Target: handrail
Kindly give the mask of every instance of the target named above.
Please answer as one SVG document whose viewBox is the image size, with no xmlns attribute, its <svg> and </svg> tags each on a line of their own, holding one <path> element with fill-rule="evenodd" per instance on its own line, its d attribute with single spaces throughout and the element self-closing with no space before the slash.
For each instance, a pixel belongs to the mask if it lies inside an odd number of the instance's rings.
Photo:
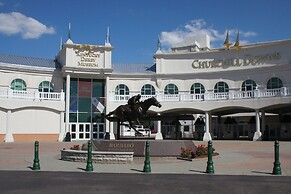
<svg viewBox="0 0 291 194">
<path fill-rule="evenodd" d="M 179 94 L 161 94 L 161 93 L 154 95 L 142 95 L 141 100 L 144 100 L 153 96 L 157 98 L 157 100 L 162 101 L 173 101 L 175 102 L 180 101 L 184 102 L 189 101 L 211 101 L 228 100 L 251 99 L 257 98 L 280 97 L 287 96 L 291 96 L 291 87 L 281 87 L 283 88 L 273 89 L 257 89 L 250 91 L 233 91 L 216 93 L 211 91 L 212 92 L 207 92 L 200 94 L 193 94 L 182 92 Z M 131 97 L 137 94 L 138 93 L 133 93 L 129 95 L 117 95 L 113 92 L 108 95 L 110 96 L 109 97 L 110 101 L 126 101 Z"/>
<path fill-rule="evenodd" d="M 63 91 L 59 92 L 40 92 L 37 90 L 29 89 L 24 91 L 22 90 L 13 90 L 7 87 L 0 87 L 0 97 L 3 98 L 9 98 L 26 99 L 30 99 L 37 100 L 35 99 L 42 100 L 49 100 L 60 101 L 64 101 L 64 93 Z"/>
</svg>

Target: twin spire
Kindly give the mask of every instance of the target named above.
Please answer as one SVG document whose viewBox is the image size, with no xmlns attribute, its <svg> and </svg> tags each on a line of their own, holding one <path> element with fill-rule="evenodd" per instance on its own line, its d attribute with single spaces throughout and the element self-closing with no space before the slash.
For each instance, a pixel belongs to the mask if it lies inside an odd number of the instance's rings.
<svg viewBox="0 0 291 194">
<path fill-rule="evenodd" d="M 224 42 L 224 46 L 228 49 L 230 48 L 231 44 L 229 40 L 229 34 L 227 30 L 226 38 Z M 238 31 L 236 39 L 234 46 L 234 47 L 236 50 L 240 50 L 241 48 L 239 41 L 239 31 Z"/>
<path fill-rule="evenodd" d="M 71 23 L 69 23 L 68 28 L 68 41 L 67 39 L 66 44 L 73 44 L 73 42 L 71 36 Z M 107 31 L 106 36 L 105 45 L 110 46 L 111 46 L 110 41 L 110 34 L 109 27 L 107 27 Z M 62 49 L 62 43 L 63 45 L 62 40 L 62 36 L 60 42 L 61 44 L 60 49 Z"/>
</svg>

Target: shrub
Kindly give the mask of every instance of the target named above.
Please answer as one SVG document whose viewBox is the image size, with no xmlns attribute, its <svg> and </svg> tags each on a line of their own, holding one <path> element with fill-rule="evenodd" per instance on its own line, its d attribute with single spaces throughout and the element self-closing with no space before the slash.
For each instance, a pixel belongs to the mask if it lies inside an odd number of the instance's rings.
<svg viewBox="0 0 291 194">
<path fill-rule="evenodd" d="M 193 158 L 195 157 L 195 153 L 193 152 L 191 148 L 183 148 L 182 146 L 181 151 L 181 157 L 186 158 L 190 158 L 188 159 Z"/>
<path fill-rule="evenodd" d="M 196 148 L 195 152 L 197 156 L 206 155 L 207 155 L 207 147 L 206 149 L 205 145 L 201 145 L 203 144 L 199 145 L 196 147 Z"/>
</svg>

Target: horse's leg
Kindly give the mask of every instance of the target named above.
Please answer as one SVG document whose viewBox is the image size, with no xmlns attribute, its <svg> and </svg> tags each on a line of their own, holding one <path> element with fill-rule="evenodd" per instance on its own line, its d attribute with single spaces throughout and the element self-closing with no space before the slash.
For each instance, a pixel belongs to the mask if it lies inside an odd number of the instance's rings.
<svg viewBox="0 0 291 194">
<path fill-rule="evenodd" d="M 138 125 L 141 126 L 140 119 L 138 117 L 136 120 Z"/>
<path fill-rule="evenodd" d="M 136 135 L 137 136 L 139 136 L 143 134 L 137 130 L 136 129 L 134 125 L 133 126 L 132 121 L 129 121 L 129 124 L 131 128 L 135 131 Z"/>
</svg>

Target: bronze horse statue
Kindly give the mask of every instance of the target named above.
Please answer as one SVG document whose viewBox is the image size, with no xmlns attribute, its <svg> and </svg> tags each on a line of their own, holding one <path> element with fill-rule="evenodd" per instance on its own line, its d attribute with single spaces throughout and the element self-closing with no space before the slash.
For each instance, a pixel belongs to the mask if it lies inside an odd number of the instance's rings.
<svg viewBox="0 0 291 194">
<path fill-rule="evenodd" d="M 114 111 L 108 113 L 105 117 L 107 118 L 113 115 L 117 117 L 122 125 L 126 125 L 130 128 L 134 129 L 137 134 L 141 133 L 137 131 L 133 124 L 134 120 L 139 126 L 140 124 L 140 119 L 146 115 L 146 113 L 151 106 L 161 107 L 161 104 L 157 101 L 155 97 L 152 97 L 145 100 L 132 105 L 128 104 L 118 106 Z M 128 125 L 123 122 L 128 121 L 129 125 Z"/>
</svg>

